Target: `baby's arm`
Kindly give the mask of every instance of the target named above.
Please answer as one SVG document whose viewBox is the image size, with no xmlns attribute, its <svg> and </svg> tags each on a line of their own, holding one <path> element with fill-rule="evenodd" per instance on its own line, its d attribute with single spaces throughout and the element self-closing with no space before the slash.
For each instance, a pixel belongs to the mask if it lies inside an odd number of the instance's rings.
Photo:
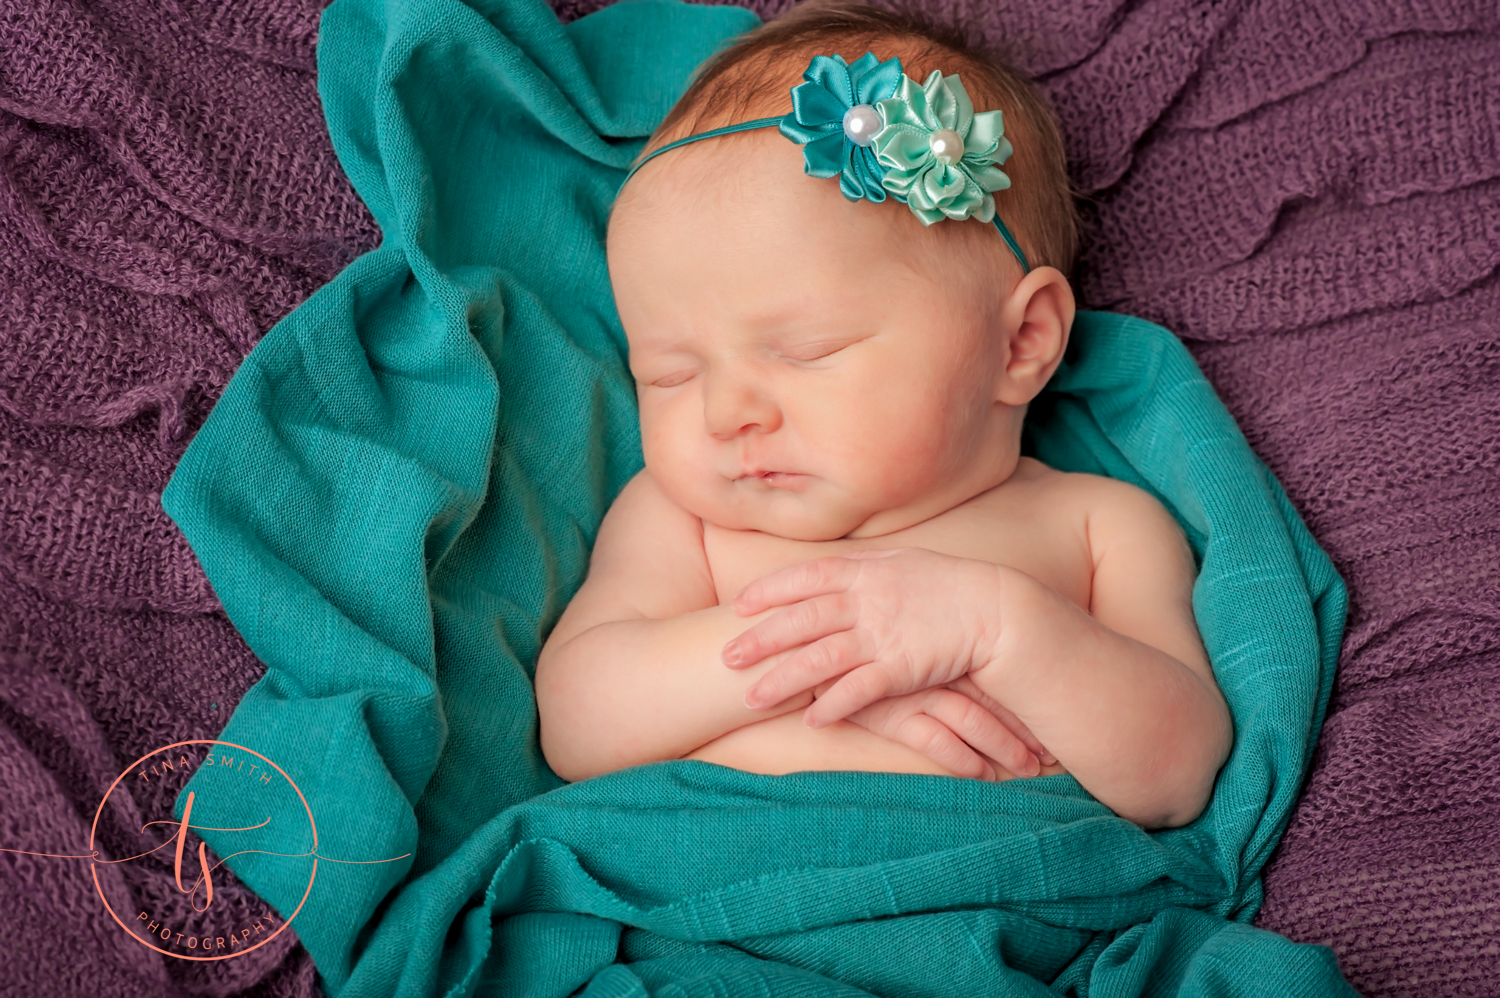
<svg viewBox="0 0 1500 998">
<path fill-rule="evenodd" d="M 1081 784 L 1116 813 L 1148 827 L 1183 825 L 1201 813 L 1232 744 L 1232 723 L 1197 633 L 1190 603 L 1195 565 L 1176 521 L 1147 493 L 1122 483 L 1097 478 L 1088 499 L 1087 535 L 1094 566 L 1089 610 L 1085 610 L 1033 577 L 1013 568 L 916 549 L 862 553 L 816 560 L 766 575 L 741 591 L 733 604 L 748 615 L 778 606 L 785 608 L 729 643 L 724 660 L 735 666 L 763 667 L 765 655 L 784 655 L 784 662 L 750 689 L 750 702 L 769 705 L 838 676 L 803 717 L 815 726 L 843 718 L 884 697 L 951 683 L 963 675 L 1015 714 Z"/>
<path fill-rule="evenodd" d="M 669 500 L 645 471 L 629 482 L 603 519 L 593 550 L 588 577 L 565 611 L 541 651 L 535 674 L 542 752 L 556 774 L 571 782 L 636 764 L 677 758 L 732 730 L 809 704 L 812 693 L 801 694 L 767 710 L 750 710 L 742 702 L 747 687 L 776 664 L 776 656 L 749 670 L 724 669 L 719 655 L 724 644 L 760 618 L 741 617 L 730 606 L 719 606 L 704 550 L 700 521 Z"/>
<path fill-rule="evenodd" d="M 1007 629 L 1003 654 L 970 675 L 976 684 L 1015 711 L 1079 781 L 1117 813 L 1148 827 L 1183 825 L 1202 812 L 1233 743 L 1232 721 L 1200 639 L 1191 606 L 1196 569 L 1184 535 L 1167 510 L 1148 493 L 1123 483 L 1102 479 L 1088 515 L 1087 530 L 1094 567 L 1089 613 L 1028 576 L 1007 579 L 1007 609 L 1029 625 Z"/>
</svg>

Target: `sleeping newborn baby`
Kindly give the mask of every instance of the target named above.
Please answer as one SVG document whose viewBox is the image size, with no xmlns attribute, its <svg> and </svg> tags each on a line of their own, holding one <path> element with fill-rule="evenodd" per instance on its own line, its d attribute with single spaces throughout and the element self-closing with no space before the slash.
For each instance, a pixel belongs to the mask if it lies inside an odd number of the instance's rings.
<svg viewBox="0 0 1500 998">
<path fill-rule="evenodd" d="M 613 208 L 606 250 L 638 395 L 645 468 L 621 492 L 600 526 L 587 578 L 545 644 L 535 671 L 542 751 L 555 772 L 571 781 L 645 762 L 689 758 L 771 775 L 806 770 L 869 770 L 999 779 L 1068 771 L 1115 813 L 1149 827 L 1186 824 L 1202 811 L 1232 742 L 1231 721 L 1193 622 L 1193 556 L 1175 520 L 1149 493 L 1105 477 L 1060 472 L 1019 453 L 1024 413 L 1062 359 L 1075 309 L 1067 278 L 1077 236 L 1059 136 L 1045 106 L 1019 77 L 926 29 L 867 7 L 813 0 L 743 38 L 706 67 L 651 140 Z"/>
</svg>

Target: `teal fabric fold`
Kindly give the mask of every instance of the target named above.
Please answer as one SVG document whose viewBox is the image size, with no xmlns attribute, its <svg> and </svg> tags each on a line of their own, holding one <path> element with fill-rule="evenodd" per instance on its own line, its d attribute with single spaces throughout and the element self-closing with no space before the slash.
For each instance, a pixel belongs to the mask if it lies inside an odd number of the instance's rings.
<svg viewBox="0 0 1500 998">
<path fill-rule="evenodd" d="M 189 540 L 233 623 L 266 667 L 219 737 L 276 762 L 300 791 L 268 784 L 260 795 L 216 793 L 218 771 L 199 768 L 179 799 L 216 853 L 298 932 L 331 996 L 936 995 L 1349 994 L 1330 953 L 1252 928 L 1261 870 L 1284 825 L 1309 760 L 1330 689 L 1346 604 L 1342 581 L 1179 342 L 1164 329 L 1131 317 L 1081 312 L 1065 362 L 1028 417 L 1026 450 L 1058 467 L 1113 475 L 1152 490 L 1184 525 L 1202 566 L 1194 605 L 1238 738 L 1207 813 L 1187 828 L 1151 834 L 1115 817 L 1066 776 L 996 784 L 890 773 L 806 773 L 770 778 L 697 762 L 663 762 L 564 786 L 539 755 L 531 674 L 540 643 L 579 584 L 604 509 L 642 462 L 624 342 L 609 292 L 602 239 L 609 208 L 632 157 L 703 58 L 757 21 L 744 9 L 635 0 L 562 27 L 541 0 L 337 0 L 323 16 L 318 53 L 321 92 L 335 149 L 385 239 L 270 331 L 242 365 L 180 463 L 162 502 Z"/>
</svg>

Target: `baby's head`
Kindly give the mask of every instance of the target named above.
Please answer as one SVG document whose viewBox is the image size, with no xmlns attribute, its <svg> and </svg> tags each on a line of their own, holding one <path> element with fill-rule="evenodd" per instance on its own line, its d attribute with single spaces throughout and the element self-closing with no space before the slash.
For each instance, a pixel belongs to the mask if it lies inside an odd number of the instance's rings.
<svg viewBox="0 0 1500 998">
<path fill-rule="evenodd" d="M 745 37 L 707 65 L 646 146 L 647 152 L 692 134 L 792 110 L 789 94 L 814 56 L 899 58 L 904 74 L 921 84 L 933 70 L 959 76 L 977 112 L 999 109 L 1014 152 L 1002 165 L 1012 184 L 994 194 L 994 205 L 1031 265 L 1026 273 L 995 226 L 976 217 L 924 224 L 905 202 L 845 199 L 838 180 L 809 177 L 803 171 L 803 147 L 767 127 L 686 144 L 654 158 L 627 182 L 610 217 L 608 266 L 637 384 L 645 465 L 670 498 L 710 523 L 804 540 L 882 535 L 939 514 L 1004 481 L 1017 467 L 1022 417 L 1061 359 L 1075 309 L 1067 279 L 1078 240 L 1058 129 L 1040 97 L 1017 75 L 930 30 L 874 8 L 813 0 Z"/>
</svg>

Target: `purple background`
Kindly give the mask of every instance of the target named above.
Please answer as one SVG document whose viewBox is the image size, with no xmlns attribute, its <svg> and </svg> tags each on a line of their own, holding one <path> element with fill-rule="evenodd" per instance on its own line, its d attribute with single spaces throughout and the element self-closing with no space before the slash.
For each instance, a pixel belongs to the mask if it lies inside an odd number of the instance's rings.
<svg viewBox="0 0 1500 998">
<path fill-rule="evenodd" d="M 1413 0 L 908 0 L 966 25 L 971 35 L 1037 74 L 1059 110 L 1091 232 L 1076 284 L 1086 305 L 1141 314 L 1180 334 L 1351 586 L 1352 608 L 1334 698 L 1306 791 L 1268 872 L 1260 926 L 1333 947 L 1350 982 L 1369 995 L 1480 995 L 1500 992 L 1500 226 L 1500 23 L 1492 4 Z M 191 435 L 257 338 L 379 236 L 333 158 L 314 88 L 317 0 L 0 1 L 0 788 L 0 847 L 83 854 L 96 808 L 111 780 L 139 755 L 177 739 L 214 737 L 262 668 L 224 617 L 188 546 L 160 509 L 159 493 Z M 141 995 L 314 995 L 314 968 L 291 932 L 249 956 L 204 965 L 160 957 L 127 938 L 98 904 L 87 862 L 0 854 L 0 992 L 100 998 Z M 244 923 L 264 906 L 222 870 L 207 921 L 176 893 L 169 857 L 102 868 L 156 917 L 206 933 Z M 137 789 L 115 795 L 99 826 L 104 854 L 140 853 L 162 839 L 135 831 L 144 819 L 170 815 L 170 796 Z M 566 19 L 595 5 L 559 0 Z"/>
</svg>

